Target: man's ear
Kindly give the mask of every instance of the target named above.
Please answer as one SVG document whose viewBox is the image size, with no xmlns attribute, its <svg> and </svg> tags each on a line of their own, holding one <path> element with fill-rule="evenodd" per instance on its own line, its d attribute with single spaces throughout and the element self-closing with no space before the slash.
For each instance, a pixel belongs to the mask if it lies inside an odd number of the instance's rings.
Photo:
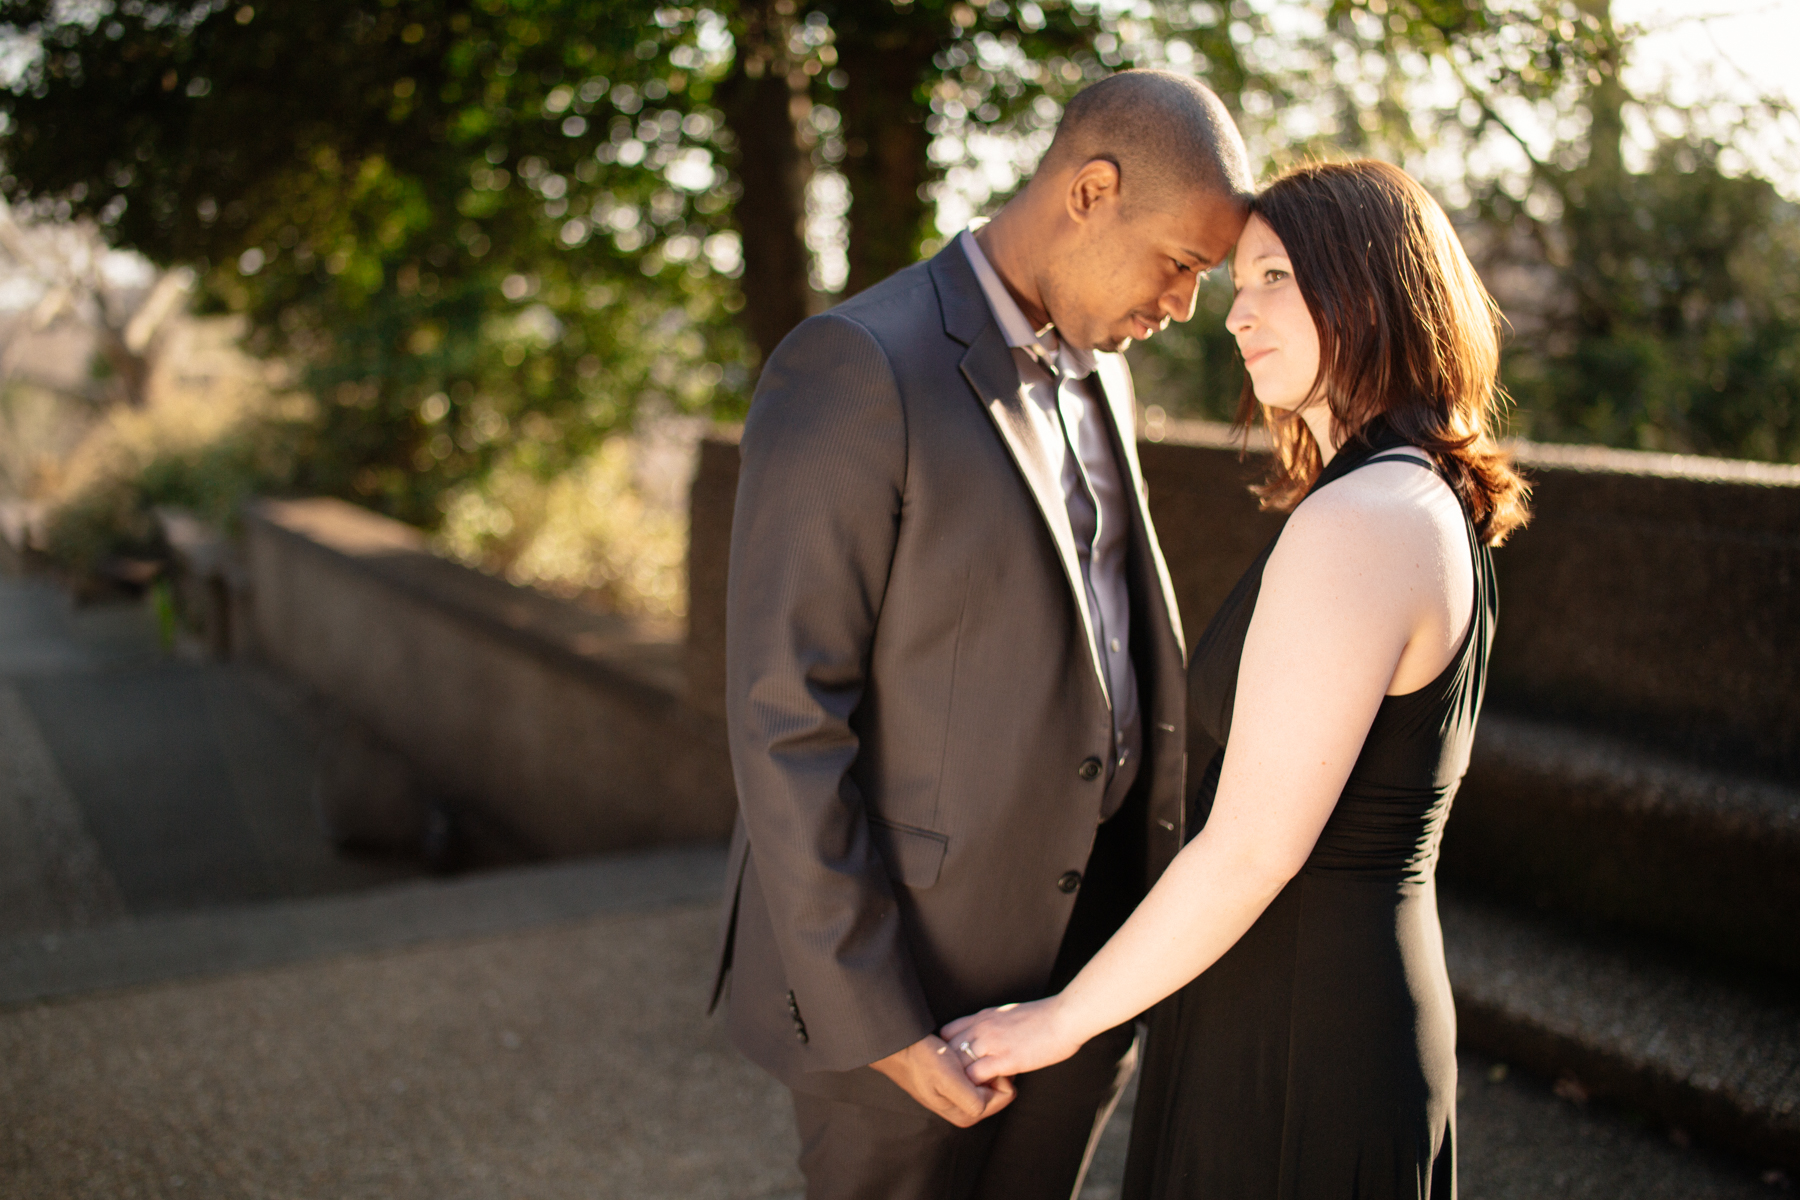
<svg viewBox="0 0 1800 1200">
<path fill-rule="evenodd" d="M 1116 163 L 1104 158 L 1094 158 L 1082 165 L 1071 177 L 1066 197 L 1066 207 L 1070 219 L 1078 223 L 1086 223 L 1108 205 L 1119 204 L 1120 170 Z"/>
</svg>

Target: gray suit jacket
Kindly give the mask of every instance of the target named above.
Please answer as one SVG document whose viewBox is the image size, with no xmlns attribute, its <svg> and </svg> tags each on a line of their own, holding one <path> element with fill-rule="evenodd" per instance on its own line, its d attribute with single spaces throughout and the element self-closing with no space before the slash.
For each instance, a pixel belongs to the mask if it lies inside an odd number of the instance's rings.
<svg viewBox="0 0 1800 1200">
<path fill-rule="evenodd" d="M 1023 412 L 1017 368 L 964 253 L 955 244 L 793 330 L 766 363 L 744 430 L 731 549 L 727 637 L 729 738 L 741 813 L 731 853 L 716 1001 L 729 973 L 729 1029 L 738 1048 L 793 1088 L 871 1103 L 911 1104 L 891 1083 L 862 1067 L 981 1007 L 1043 995 L 1098 826 L 1112 726 L 1059 476 L 1061 446 L 1040 447 Z M 1123 358 L 1100 353 L 1097 375 L 1111 411 L 1114 451 L 1136 497 L 1129 559 L 1132 648 L 1143 710 L 1144 756 L 1131 798 L 1114 821 L 1141 825 L 1142 884 L 1157 875 L 1180 847 L 1185 756 L 1185 652 L 1171 584 L 1151 525 L 1134 440 L 1133 394 Z"/>
</svg>

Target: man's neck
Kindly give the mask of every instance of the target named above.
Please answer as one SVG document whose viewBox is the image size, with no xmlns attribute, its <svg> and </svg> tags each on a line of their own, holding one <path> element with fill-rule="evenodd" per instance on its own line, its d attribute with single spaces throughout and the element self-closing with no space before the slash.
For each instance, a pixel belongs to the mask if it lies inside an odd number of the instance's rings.
<svg viewBox="0 0 1800 1200">
<path fill-rule="evenodd" d="M 1034 330 L 1041 330 L 1052 322 L 1038 290 L 1026 215 L 1009 203 L 991 220 L 974 232 L 976 240 L 1002 283 Z"/>
</svg>

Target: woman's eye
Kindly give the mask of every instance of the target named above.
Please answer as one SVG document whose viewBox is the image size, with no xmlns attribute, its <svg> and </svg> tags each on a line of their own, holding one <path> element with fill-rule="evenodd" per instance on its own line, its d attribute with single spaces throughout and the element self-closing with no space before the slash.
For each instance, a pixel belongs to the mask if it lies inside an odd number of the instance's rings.
<svg viewBox="0 0 1800 1200">
<path fill-rule="evenodd" d="M 1287 277 L 1287 272 L 1276 268 L 1271 268 L 1265 271 L 1265 282 L 1272 284 L 1280 282 Z"/>
</svg>

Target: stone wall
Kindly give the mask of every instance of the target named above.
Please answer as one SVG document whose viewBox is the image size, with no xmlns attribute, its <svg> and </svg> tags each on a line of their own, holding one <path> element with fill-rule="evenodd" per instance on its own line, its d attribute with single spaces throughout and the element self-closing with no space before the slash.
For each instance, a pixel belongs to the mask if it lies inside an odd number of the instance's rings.
<svg viewBox="0 0 1800 1200">
<path fill-rule="evenodd" d="M 1654 935 L 1696 951 L 1800 978 L 1800 563 L 1800 468 L 1575 447 L 1521 446 L 1518 457 L 1535 490 L 1534 521 L 1495 553 L 1502 603 L 1487 705 L 1470 771 L 1445 836 L 1444 878 L 1492 895 Z M 1223 426 L 1171 423 L 1165 440 L 1139 444 L 1151 503 L 1191 646 L 1246 566 L 1281 528 L 1281 515 L 1261 512 L 1245 487 L 1263 468 L 1257 454 L 1244 461 Z M 705 443 L 694 490 L 688 686 L 697 703 L 717 713 L 723 688 L 724 549 L 728 546 L 737 461 L 729 431 Z"/>
<path fill-rule="evenodd" d="M 1717 765 L 1800 780 L 1800 468 L 1575 447 L 1526 446 L 1518 457 L 1535 490 L 1533 522 L 1495 554 L 1503 604 L 1490 680 L 1490 707 L 1563 721 L 1645 742 Z M 1281 515 L 1261 512 L 1245 488 L 1263 469 L 1259 454 L 1241 462 L 1236 445 L 1220 425 L 1171 422 L 1168 438 L 1139 445 L 1154 516 L 1191 646 L 1244 568 L 1281 528 Z M 709 703 L 723 685 L 723 550 L 728 546 L 737 457 L 728 431 L 704 444 L 694 491 L 690 655 L 694 694 Z"/>
<path fill-rule="evenodd" d="M 727 836 L 736 807 L 721 722 L 687 704 L 679 630 L 598 614 L 469 570 L 428 552 L 418 531 L 335 500 L 263 501 L 247 512 L 245 538 L 257 652 L 350 711 L 429 777 L 434 789 L 498 822 L 539 854 L 565 856 Z"/>
<path fill-rule="evenodd" d="M 1572 448 L 1525 446 L 1519 457 L 1536 490 L 1534 521 L 1496 553 L 1502 604 L 1487 705 L 1471 767 L 1445 838 L 1445 880 L 1499 897 L 1639 931 L 1701 952 L 1800 978 L 1800 509 L 1800 468 Z M 258 650 L 342 705 L 428 775 L 434 788 L 503 823 L 539 852 L 558 855 L 725 836 L 735 807 L 723 726 L 725 592 L 737 467 L 735 431 L 721 430 L 701 445 L 691 496 L 689 631 L 611 618 L 479 574 L 429 554 L 417 532 L 335 501 L 264 502 L 247 519 L 247 556 Z M 1245 486 L 1260 471 L 1217 426 L 1170 424 L 1166 439 L 1140 445 L 1152 505 L 1191 645 L 1248 562 L 1280 530 L 1281 516 L 1260 512 Z"/>
</svg>

